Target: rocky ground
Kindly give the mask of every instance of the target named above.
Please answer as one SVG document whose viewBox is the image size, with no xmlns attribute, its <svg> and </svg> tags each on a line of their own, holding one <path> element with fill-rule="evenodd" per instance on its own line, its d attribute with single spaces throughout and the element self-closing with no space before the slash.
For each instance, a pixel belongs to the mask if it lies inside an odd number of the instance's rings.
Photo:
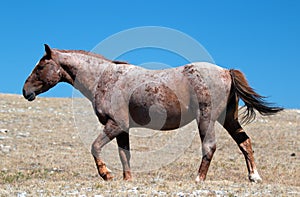
<svg viewBox="0 0 300 197">
<path fill-rule="evenodd" d="M 300 196 L 300 134 L 300 110 L 287 110 L 275 116 L 267 117 L 259 117 L 252 123 L 244 127 L 248 134 L 252 139 L 257 163 L 263 182 L 259 184 L 248 183 L 246 166 L 243 156 L 228 134 L 218 125 L 216 129 L 217 141 L 217 150 L 208 173 L 207 181 L 199 184 L 194 183 L 201 156 L 201 145 L 194 122 L 178 130 L 163 132 L 141 129 L 131 129 L 132 164 L 134 180 L 130 182 L 123 182 L 115 141 L 111 142 L 104 150 L 103 157 L 113 172 L 115 179 L 110 182 L 104 182 L 98 176 L 90 150 L 90 144 L 101 127 L 97 122 L 88 103 L 79 99 L 38 98 L 33 102 L 28 102 L 19 95 L 8 95 L 0 94 L 0 196 L 99 196 L 259 196 Z"/>
</svg>

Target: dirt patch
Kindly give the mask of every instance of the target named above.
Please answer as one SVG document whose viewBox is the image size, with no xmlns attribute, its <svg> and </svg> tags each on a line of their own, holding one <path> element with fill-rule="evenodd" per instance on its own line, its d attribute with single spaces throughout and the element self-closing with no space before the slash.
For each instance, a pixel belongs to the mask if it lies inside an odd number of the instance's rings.
<svg viewBox="0 0 300 197">
<path fill-rule="evenodd" d="M 0 196 L 7 196 L 15 195 L 22 196 L 113 196 L 117 195 L 124 196 L 273 196 L 277 195 L 300 196 L 300 174 L 299 170 L 300 158 L 300 110 L 287 110 L 275 116 L 269 117 L 258 117 L 254 122 L 244 127 L 248 135 L 252 138 L 256 161 L 263 180 L 262 184 L 252 184 L 248 182 L 246 165 L 243 156 L 228 134 L 218 125 L 216 130 L 217 140 L 217 149 L 207 176 L 207 181 L 198 185 L 193 182 L 200 163 L 201 151 L 201 144 L 197 133 L 191 142 L 173 162 L 154 170 L 133 173 L 134 182 L 122 182 L 122 172 L 117 168 L 113 169 L 115 180 L 108 182 L 102 181 L 98 175 L 88 146 L 82 136 L 82 131 L 79 131 L 74 122 L 74 114 L 72 99 L 44 98 L 38 98 L 33 102 L 28 102 L 19 95 L 5 95 L 1 94 L 0 102 Z M 159 147 L 170 139 L 177 131 L 165 132 L 158 132 L 152 131 L 151 135 L 144 134 L 146 139 L 137 141 L 134 135 L 131 139 L 132 150 L 149 151 L 149 146 Z M 196 132 L 195 124 L 191 124 L 183 129 Z M 143 134 L 143 130 L 132 130 L 135 135 Z M 159 140 L 148 140 L 154 136 L 158 136 Z M 151 162 L 151 158 L 145 157 L 144 162 Z M 115 140 L 111 144 L 114 149 Z"/>
</svg>

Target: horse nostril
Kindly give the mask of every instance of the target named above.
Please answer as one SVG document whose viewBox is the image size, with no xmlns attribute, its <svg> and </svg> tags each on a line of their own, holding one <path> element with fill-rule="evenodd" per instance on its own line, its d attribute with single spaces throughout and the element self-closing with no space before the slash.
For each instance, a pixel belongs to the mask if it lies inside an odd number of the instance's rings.
<svg viewBox="0 0 300 197">
<path fill-rule="evenodd" d="M 27 92 L 24 88 L 23 90 L 23 94 L 24 98 L 28 100 L 29 101 L 33 101 L 35 98 L 35 93 L 33 92 Z"/>
</svg>

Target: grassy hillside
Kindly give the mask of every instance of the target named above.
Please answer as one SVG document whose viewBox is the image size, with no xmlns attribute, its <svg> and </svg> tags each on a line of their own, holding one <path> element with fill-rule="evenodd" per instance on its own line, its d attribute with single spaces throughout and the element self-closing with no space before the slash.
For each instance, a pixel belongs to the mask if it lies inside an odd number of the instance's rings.
<svg viewBox="0 0 300 197">
<path fill-rule="evenodd" d="M 110 196 L 118 195 L 125 196 L 149 196 L 273 196 L 277 195 L 292 196 L 300 196 L 300 110 L 287 110 L 275 116 L 267 117 L 259 117 L 252 123 L 244 127 L 248 134 L 252 138 L 256 161 L 263 180 L 262 184 L 253 184 L 248 182 L 246 165 L 243 156 L 236 145 L 227 133 L 218 125 L 216 129 L 217 141 L 217 149 L 207 176 L 207 182 L 195 185 L 194 180 L 200 163 L 201 153 L 201 143 L 194 123 L 188 125 L 180 130 L 163 132 L 141 129 L 131 129 L 132 160 L 134 181 L 130 182 L 123 182 L 116 147 L 115 140 L 104 149 L 104 159 L 112 169 L 116 180 L 109 182 L 104 182 L 98 176 L 89 148 L 91 142 L 100 126 L 93 115 L 89 104 L 77 100 L 52 98 L 38 98 L 33 102 L 28 102 L 19 95 L 7 95 L 1 94 L 0 101 L 0 196 L 9 196 L 13 195 L 34 196 L 40 195 L 49 196 L 91 196 L 95 195 Z M 169 151 L 164 148 L 166 144 L 170 144 Z"/>
</svg>

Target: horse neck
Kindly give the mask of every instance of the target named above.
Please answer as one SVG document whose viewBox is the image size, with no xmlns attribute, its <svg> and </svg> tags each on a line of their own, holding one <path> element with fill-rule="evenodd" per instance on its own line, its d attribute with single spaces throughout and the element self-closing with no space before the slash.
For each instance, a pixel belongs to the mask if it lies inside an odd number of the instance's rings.
<svg viewBox="0 0 300 197">
<path fill-rule="evenodd" d="M 112 63 L 99 55 L 91 54 L 87 52 L 79 51 L 59 51 L 58 56 L 59 63 L 65 72 L 67 77 L 62 80 L 72 85 L 91 101 L 93 100 L 98 82 L 103 72 L 107 67 L 112 65 Z"/>
</svg>

